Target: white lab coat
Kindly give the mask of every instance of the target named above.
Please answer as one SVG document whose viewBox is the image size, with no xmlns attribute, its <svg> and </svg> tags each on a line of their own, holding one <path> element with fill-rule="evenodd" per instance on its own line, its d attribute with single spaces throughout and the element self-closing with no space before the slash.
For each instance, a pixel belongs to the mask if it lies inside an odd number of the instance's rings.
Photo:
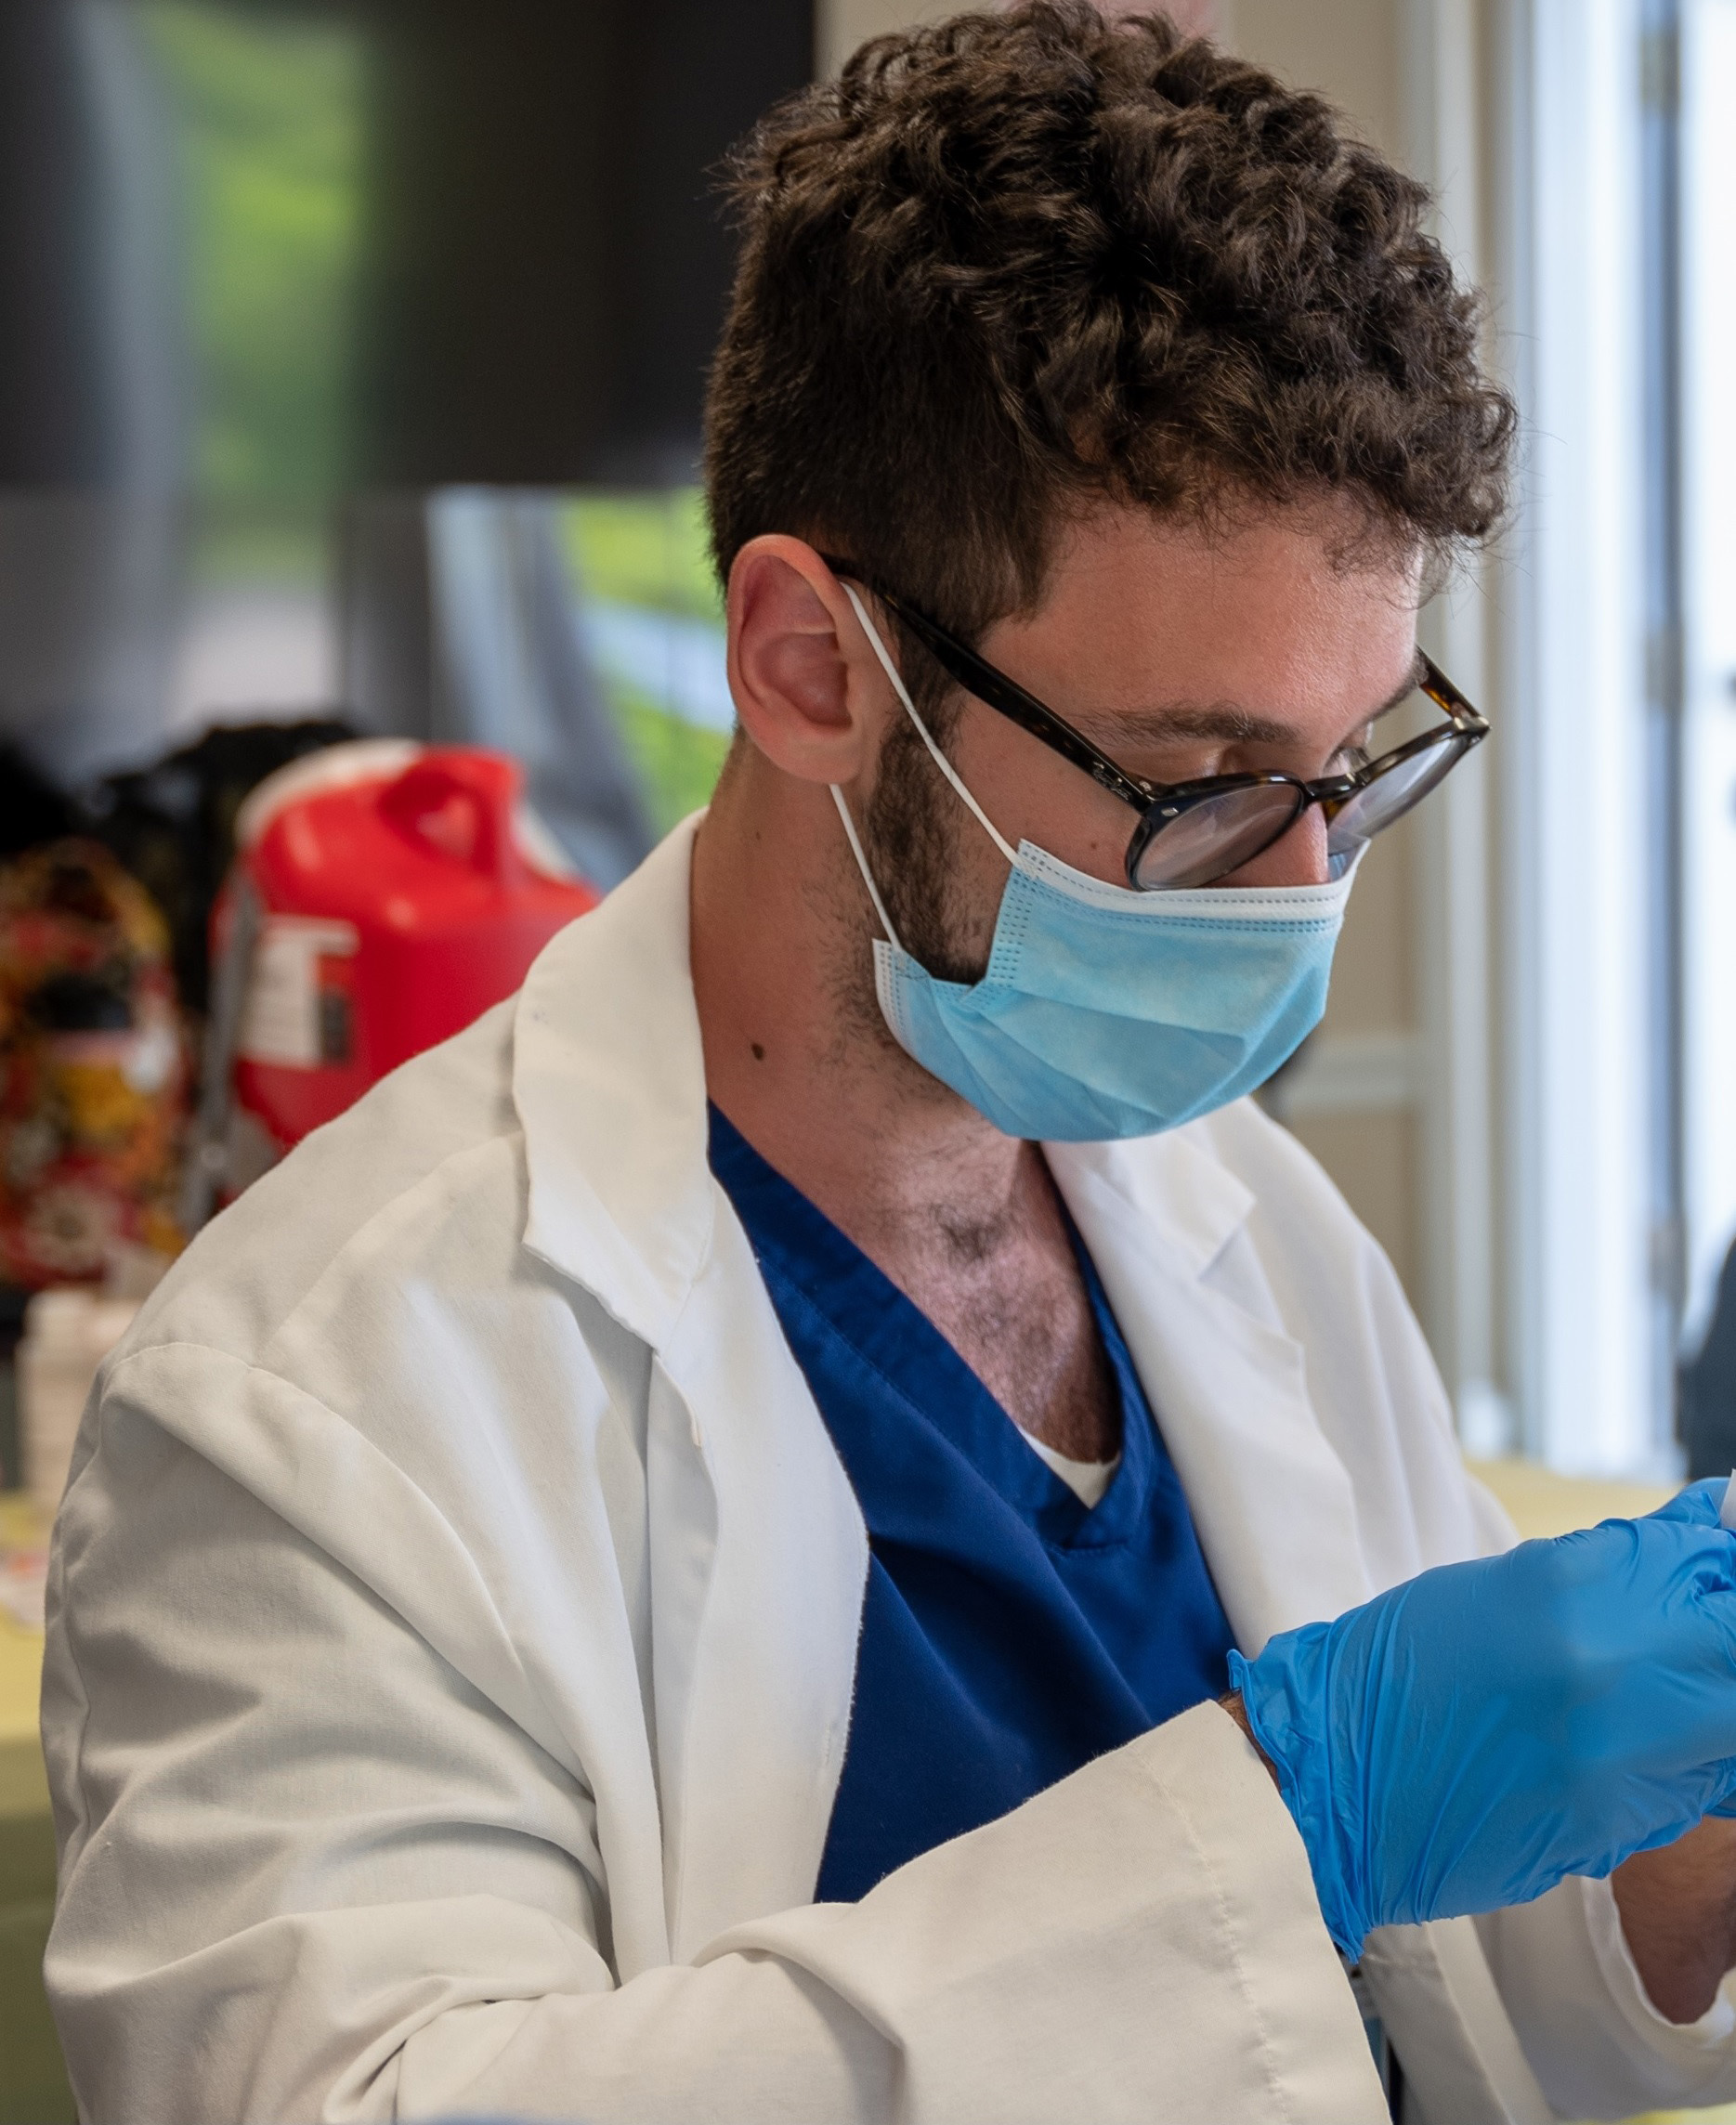
<svg viewBox="0 0 1736 2125">
<path fill-rule="evenodd" d="M 692 2120 L 1378 2120 L 1385 2113 L 1350 1990 L 1320 1921 L 1301 1844 L 1263 1769 L 1220 1709 L 1203 1705 L 892 1877 L 856 1907 L 810 1902 L 846 1739 L 867 1552 L 862 1519 L 727 1200 L 709 1175 L 701 1050 L 686 958 L 690 827 L 540 958 L 521 994 L 320 1133 L 202 1236 L 107 1367 L 82 1428 L 53 1554 L 43 1714 L 62 1859 L 46 1977 L 83 2113 L 97 2125 L 515 2114 L 677 2125 Z M 1051 1152 L 1184 1480 L 1208 1562 L 1242 1647 L 1510 1534 L 1458 1463 L 1442 1389 L 1388 1263 L 1294 1141 L 1246 1104 L 1158 1140 Z M 1651 2014 L 1602 1891 L 1576 1883 L 1476 1931 L 1468 1920 L 1377 1936 L 1364 1960 L 1382 2011 L 1432 2125 L 1473 2125 L 1736 2092 L 1728 2005 L 1684 2033 Z"/>
</svg>

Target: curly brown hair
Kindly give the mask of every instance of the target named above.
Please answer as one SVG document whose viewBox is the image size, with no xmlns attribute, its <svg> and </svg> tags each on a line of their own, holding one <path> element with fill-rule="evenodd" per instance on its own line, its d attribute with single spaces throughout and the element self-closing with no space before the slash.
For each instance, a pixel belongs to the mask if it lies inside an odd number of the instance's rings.
<svg viewBox="0 0 1736 2125">
<path fill-rule="evenodd" d="M 1488 535 L 1501 515 L 1516 412 L 1478 364 L 1478 304 L 1423 227 L 1428 190 L 1348 132 L 1332 107 L 1152 15 L 1108 21 L 1084 0 L 1028 0 L 1004 13 L 973 13 L 869 41 L 833 83 L 815 85 L 772 111 L 735 155 L 729 177 L 744 236 L 731 308 L 710 380 L 705 466 L 715 561 L 722 574 L 753 535 L 787 531 L 840 553 L 967 634 L 1038 604 L 1057 533 L 1069 513 L 1095 496 L 1207 519 L 1240 498 L 1286 503 L 1330 489 L 1354 499 L 1370 531 L 1437 557 Z"/>
</svg>

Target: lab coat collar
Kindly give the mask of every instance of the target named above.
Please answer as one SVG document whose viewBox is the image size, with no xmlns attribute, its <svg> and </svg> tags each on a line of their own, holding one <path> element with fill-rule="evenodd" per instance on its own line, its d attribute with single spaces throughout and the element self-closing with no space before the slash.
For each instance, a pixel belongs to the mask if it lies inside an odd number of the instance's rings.
<svg viewBox="0 0 1736 2125">
<path fill-rule="evenodd" d="M 1111 1141 L 1046 1145 L 1045 1156 L 1068 1204 L 1077 1193 L 1100 1200 L 1116 1230 L 1140 1234 L 1145 1254 L 1160 1254 L 1169 1273 L 1191 1280 L 1206 1274 L 1249 1216 L 1255 1198 L 1245 1183 L 1184 1129 L 1126 1143 Z"/>
<path fill-rule="evenodd" d="M 513 1096 L 525 1136 L 529 1206 L 523 1240 L 531 1251 L 592 1291 L 622 1323 L 657 1351 L 665 1349 L 710 1247 L 716 1199 L 709 1170 L 703 1057 L 689 958 L 689 881 L 698 814 L 676 828 L 594 911 L 562 931 L 536 959 L 521 991 L 515 1022 Z"/>
<path fill-rule="evenodd" d="M 1250 1190 L 1204 1144 L 1197 1126 L 1131 1143 L 1048 1147 L 1051 1168 L 1096 1265 L 1182 1482 L 1208 1566 L 1241 1649 L 1252 1658 L 1279 1631 L 1337 1615 L 1372 1596 L 1351 1478 L 1321 1426 L 1310 1395 L 1304 1348 L 1239 1280 L 1218 1274 L 1255 1203 Z"/>
</svg>

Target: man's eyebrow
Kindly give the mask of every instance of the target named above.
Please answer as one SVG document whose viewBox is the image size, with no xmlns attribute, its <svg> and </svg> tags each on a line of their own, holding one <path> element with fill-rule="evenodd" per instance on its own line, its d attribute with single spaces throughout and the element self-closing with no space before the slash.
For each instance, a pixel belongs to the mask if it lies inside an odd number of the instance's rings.
<svg viewBox="0 0 1736 2125">
<path fill-rule="evenodd" d="M 1257 715 L 1232 703 L 1204 704 L 1178 702 L 1162 707 L 1138 709 L 1115 715 L 1080 713 L 1074 719 L 1082 732 L 1111 751 L 1116 742 L 1161 742 L 1179 738 L 1273 746 L 1294 743 L 1296 728 L 1274 719 Z M 1378 706 L 1355 720 L 1344 736 L 1347 746 L 1357 733 L 1400 705 L 1418 688 L 1425 675 L 1425 661 L 1419 649 L 1400 685 Z"/>
</svg>

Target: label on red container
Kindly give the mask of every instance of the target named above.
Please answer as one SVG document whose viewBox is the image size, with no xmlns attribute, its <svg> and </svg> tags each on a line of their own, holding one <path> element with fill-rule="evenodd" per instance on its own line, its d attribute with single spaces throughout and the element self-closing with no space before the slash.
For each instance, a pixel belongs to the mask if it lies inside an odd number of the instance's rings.
<svg viewBox="0 0 1736 2125">
<path fill-rule="evenodd" d="M 319 918 L 268 914 L 256 941 L 238 1042 L 239 1057 L 251 1062 L 306 1068 L 317 1067 L 329 1059 L 330 1031 L 321 995 L 320 959 L 352 956 L 358 948 L 359 933 L 351 923 Z"/>
</svg>

